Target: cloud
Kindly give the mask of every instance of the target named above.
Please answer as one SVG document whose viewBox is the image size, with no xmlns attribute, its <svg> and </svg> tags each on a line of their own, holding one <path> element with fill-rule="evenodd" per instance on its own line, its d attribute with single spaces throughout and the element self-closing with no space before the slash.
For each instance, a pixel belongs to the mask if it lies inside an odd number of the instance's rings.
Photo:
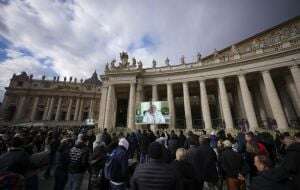
<svg viewBox="0 0 300 190">
<path fill-rule="evenodd" d="M 118 57 L 120 51 L 128 51 L 130 56 L 143 61 L 144 66 L 151 66 L 152 59 L 156 59 L 161 66 L 167 56 L 172 64 L 179 63 L 179 59 L 183 54 L 190 61 L 195 60 L 197 52 L 201 52 L 203 56 L 211 53 L 215 48 L 220 49 L 231 44 L 279 23 L 299 13 L 300 3 L 296 0 L 273 0 L 271 6 L 269 1 L 256 0 L 248 1 L 232 0 L 228 1 L 206 0 L 201 1 L 197 0 L 154 0 L 150 1 L 142 0 L 88 0 L 14 0 L 0 4 L 0 44 L 2 39 L 9 46 L 5 47 L 0 45 L 0 81 L 2 85 L 7 85 L 12 73 L 24 70 L 40 75 L 45 71 L 47 75 L 56 74 L 62 76 L 89 77 L 95 69 L 101 74 L 104 70 L 106 62 Z M 4 69 L 10 69 L 11 73 L 6 73 Z"/>
</svg>

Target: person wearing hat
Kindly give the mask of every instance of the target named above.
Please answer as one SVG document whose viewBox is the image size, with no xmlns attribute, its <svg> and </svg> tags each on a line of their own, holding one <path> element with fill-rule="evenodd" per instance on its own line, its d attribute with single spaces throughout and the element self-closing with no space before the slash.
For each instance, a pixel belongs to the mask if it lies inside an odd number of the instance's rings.
<svg viewBox="0 0 300 190">
<path fill-rule="evenodd" d="M 81 186 L 83 180 L 84 174 L 88 168 L 89 164 L 89 149 L 87 145 L 88 140 L 86 135 L 79 135 L 75 145 L 70 149 L 69 153 L 68 174 L 68 186 L 70 190 L 78 190 L 82 187 Z"/>
<path fill-rule="evenodd" d="M 173 190 L 180 189 L 180 186 L 177 173 L 170 165 L 165 163 L 162 161 L 163 153 L 163 148 L 161 144 L 157 142 L 153 142 L 149 145 L 148 152 L 150 159 L 150 161 L 146 163 L 140 165 L 136 168 L 134 173 L 131 179 L 130 186 L 132 190 Z"/>
<path fill-rule="evenodd" d="M 229 190 L 233 190 L 240 189 L 243 184 L 244 186 L 244 183 L 240 180 L 238 178 L 240 174 L 245 172 L 242 172 L 243 166 L 242 158 L 241 154 L 238 153 L 232 150 L 232 144 L 229 140 L 225 140 L 224 142 L 223 140 L 223 145 L 224 149 L 220 156 L 220 161 L 221 171 L 226 181 L 227 189 Z"/>
<path fill-rule="evenodd" d="M 120 138 L 118 144 L 118 145 L 112 152 L 109 159 L 106 162 L 104 170 L 105 176 L 110 182 L 110 189 L 113 190 L 125 190 L 126 188 L 126 183 L 129 177 L 129 173 L 128 158 L 127 152 L 129 147 L 129 142 L 125 139 L 127 138 Z"/>
</svg>

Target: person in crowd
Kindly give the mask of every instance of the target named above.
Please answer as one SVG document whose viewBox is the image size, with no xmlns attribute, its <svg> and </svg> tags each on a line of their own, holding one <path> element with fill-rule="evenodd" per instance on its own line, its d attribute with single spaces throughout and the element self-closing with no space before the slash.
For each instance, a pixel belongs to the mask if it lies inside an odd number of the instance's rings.
<svg viewBox="0 0 300 190">
<path fill-rule="evenodd" d="M 238 178 L 241 173 L 245 175 L 243 171 L 243 161 L 242 156 L 238 153 L 233 151 L 232 148 L 232 144 L 229 140 L 225 140 L 223 143 L 224 148 L 220 156 L 220 163 L 222 174 L 226 181 L 226 185 L 228 190 L 238 190 L 243 188 L 243 181 L 239 180 Z"/>
<path fill-rule="evenodd" d="M 170 152 L 172 160 L 174 160 L 175 159 L 176 151 L 179 147 L 178 139 L 177 135 L 176 135 L 174 130 L 172 130 L 170 135 L 170 139 L 168 139 L 168 148 Z"/>
<path fill-rule="evenodd" d="M 102 138 L 103 140 L 102 135 L 101 133 L 100 133 L 96 135 L 96 138 L 94 142 L 93 143 L 93 150 L 98 146 L 106 146 L 105 142 L 101 141 Z"/>
<path fill-rule="evenodd" d="M 192 190 L 198 189 L 195 183 L 196 179 L 195 178 L 195 172 L 193 167 L 190 163 L 186 161 L 187 154 L 187 150 L 186 150 L 183 148 L 178 148 L 176 152 L 176 159 L 172 162 L 172 166 L 175 170 L 178 173 L 181 187 L 181 189 Z"/>
<path fill-rule="evenodd" d="M 163 147 L 160 143 L 156 142 L 152 142 L 149 146 L 148 152 L 149 152 L 150 161 L 148 163 L 140 164 L 135 170 L 130 183 L 130 188 L 133 190 L 175 190 L 180 189 L 180 185 L 177 174 L 173 168 L 169 165 L 162 161 L 163 151 Z"/>
<path fill-rule="evenodd" d="M 195 173 L 195 179 L 196 177 L 195 184 L 200 190 L 201 188 L 202 190 L 204 181 L 203 179 L 203 175 L 201 170 L 203 170 L 202 163 L 200 162 L 203 162 L 203 158 L 201 154 L 200 156 L 199 149 L 199 144 L 198 137 L 195 135 L 191 135 L 189 138 L 189 147 L 186 158 L 189 163 L 191 164 L 194 169 Z"/>
<path fill-rule="evenodd" d="M 110 142 L 107 146 L 107 152 L 110 153 L 118 146 L 119 139 L 116 133 L 112 133 L 112 135 L 109 142 Z M 111 136 L 108 134 L 107 134 L 107 135 Z"/>
<path fill-rule="evenodd" d="M 215 152 L 210 146 L 210 140 L 208 136 L 203 136 L 199 138 L 200 145 L 198 149 L 198 154 L 202 161 L 202 162 L 199 163 L 200 175 L 203 181 L 205 181 L 206 186 L 213 188 L 213 186 L 215 186 L 218 180 L 217 163 L 217 157 Z"/>
<path fill-rule="evenodd" d="M 49 162 L 46 170 L 44 174 L 44 178 L 47 179 L 50 177 L 52 168 L 54 164 L 56 156 L 56 152 L 59 145 L 59 140 L 57 135 L 52 131 L 51 130 L 48 134 L 46 141 L 46 143 L 48 147 L 50 152 L 49 153 Z"/>
<path fill-rule="evenodd" d="M 112 153 L 106 162 L 104 170 L 105 176 L 109 181 L 109 185 L 111 190 L 125 190 L 127 185 L 126 182 L 127 182 L 129 178 L 128 171 L 129 173 L 128 161 L 128 157 L 127 153 L 129 146 L 129 144 L 126 138 L 121 138 L 119 141 L 118 146 L 114 149 Z"/>
<path fill-rule="evenodd" d="M 69 152 L 73 145 L 71 140 L 72 139 L 66 136 L 61 140 L 61 143 L 58 148 L 56 156 L 56 160 L 55 164 L 56 164 L 54 175 L 55 177 L 54 190 L 64 190 L 66 183 L 67 185 L 68 178 L 68 174 L 69 156 Z"/>
<path fill-rule="evenodd" d="M 136 136 L 134 132 L 130 133 L 128 133 L 126 138 L 130 145 L 129 147 L 128 154 L 129 158 L 132 159 L 134 155 L 134 154 L 136 151 L 138 145 L 138 141 Z"/>
<path fill-rule="evenodd" d="M 289 189 L 285 181 L 277 180 L 272 173 L 271 169 L 272 165 L 272 163 L 268 156 L 264 155 L 256 155 L 254 158 L 254 165 L 256 166 L 258 173 L 259 174 L 255 177 L 253 179 L 251 183 L 251 190 L 287 190 Z"/>
<path fill-rule="evenodd" d="M 149 145 L 151 142 L 149 137 L 146 131 L 147 130 L 143 130 L 143 132 L 141 136 L 140 149 L 140 163 L 144 163 L 147 162 L 148 158 L 148 149 Z"/>
<path fill-rule="evenodd" d="M 168 137 L 168 136 L 166 132 L 162 133 L 161 132 L 160 136 L 159 136 L 154 140 L 157 142 L 158 142 L 164 146 L 167 147 Z"/>
<path fill-rule="evenodd" d="M 107 147 L 111 142 L 112 139 L 110 135 L 107 131 L 106 127 L 103 132 L 101 142 L 104 142 Z"/>
<path fill-rule="evenodd" d="M 105 145 L 105 143 L 100 143 L 102 144 L 98 144 L 94 147 L 93 152 L 89 163 L 90 165 L 89 174 L 89 181 L 88 188 L 89 190 L 104 189 L 109 189 L 109 184 L 107 180 L 105 180 L 104 173 L 104 171 L 103 171 L 105 163 L 107 159 Z"/>
<path fill-rule="evenodd" d="M 25 176 L 29 171 L 31 168 L 30 156 L 22 147 L 24 142 L 22 137 L 18 136 L 14 136 L 9 144 L 8 151 L 0 156 L 0 172 L 10 172 L 18 174 Z"/>
<path fill-rule="evenodd" d="M 178 147 L 180 148 L 184 148 L 184 144 L 186 140 L 185 134 L 184 136 L 182 129 L 181 131 L 180 129 L 180 133 L 178 137 Z"/>
<path fill-rule="evenodd" d="M 290 180 L 290 189 L 300 189 L 300 150 L 299 133 L 296 133 L 294 138 L 290 136 L 285 136 L 284 140 L 283 141 L 286 146 L 286 154 L 280 167 L 280 168 L 285 172 L 281 175 L 288 176 Z"/>
<path fill-rule="evenodd" d="M 88 141 L 87 137 L 84 135 L 79 135 L 75 145 L 72 147 L 69 153 L 68 177 L 68 186 L 70 190 L 79 190 L 81 187 L 82 182 L 84 175 L 84 174 L 88 168 L 89 164 L 89 149 L 87 145 L 86 145 Z"/>
<path fill-rule="evenodd" d="M 192 131 L 188 131 L 187 136 L 187 137 L 184 143 L 184 147 L 185 149 L 189 149 L 191 144 L 192 139 L 195 137 L 195 133 L 194 135 Z"/>
</svg>

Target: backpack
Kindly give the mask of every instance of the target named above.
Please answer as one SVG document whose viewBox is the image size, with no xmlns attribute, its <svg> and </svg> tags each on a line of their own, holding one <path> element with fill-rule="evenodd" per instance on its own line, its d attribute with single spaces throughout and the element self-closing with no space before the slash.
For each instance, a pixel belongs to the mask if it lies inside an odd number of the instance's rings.
<svg viewBox="0 0 300 190">
<path fill-rule="evenodd" d="M 107 161 L 105 162 L 104 169 L 104 175 L 106 179 L 114 181 L 114 179 L 116 179 L 118 175 L 118 165 L 117 161 L 116 157 L 117 158 L 115 150 L 114 150 L 110 156 L 109 154 Z"/>
</svg>

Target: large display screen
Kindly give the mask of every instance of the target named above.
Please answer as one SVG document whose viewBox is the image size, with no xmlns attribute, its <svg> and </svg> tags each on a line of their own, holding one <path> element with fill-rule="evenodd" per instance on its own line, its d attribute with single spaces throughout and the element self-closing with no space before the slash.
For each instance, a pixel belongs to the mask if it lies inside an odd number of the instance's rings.
<svg viewBox="0 0 300 190">
<path fill-rule="evenodd" d="M 142 102 L 137 106 L 135 119 L 135 123 L 138 124 L 169 124 L 170 119 L 169 112 L 168 102 L 166 101 L 152 101 L 150 102 Z"/>
</svg>

